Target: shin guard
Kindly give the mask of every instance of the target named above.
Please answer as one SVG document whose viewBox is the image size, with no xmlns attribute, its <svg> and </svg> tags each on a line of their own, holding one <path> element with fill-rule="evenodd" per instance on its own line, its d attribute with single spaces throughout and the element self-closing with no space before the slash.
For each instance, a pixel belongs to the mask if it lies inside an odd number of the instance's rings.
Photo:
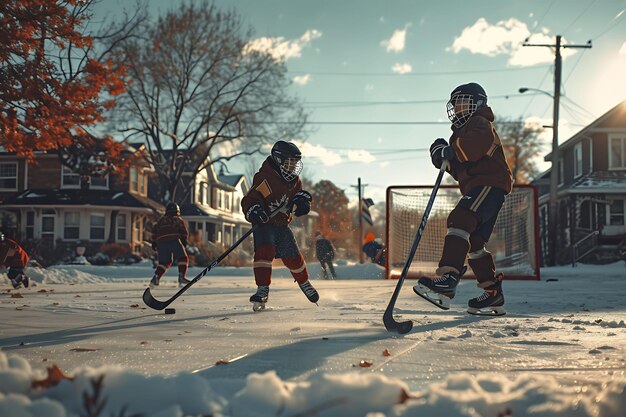
<svg viewBox="0 0 626 417">
<path fill-rule="evenodd" d="M 302 284 L 308 280 L 308 273 L 305 262 L 301 254 L 297 256 L 285 258 L 281 258 L 284 264 L 290 271 L 294 279 L 298 284 Z"/>
</svg>

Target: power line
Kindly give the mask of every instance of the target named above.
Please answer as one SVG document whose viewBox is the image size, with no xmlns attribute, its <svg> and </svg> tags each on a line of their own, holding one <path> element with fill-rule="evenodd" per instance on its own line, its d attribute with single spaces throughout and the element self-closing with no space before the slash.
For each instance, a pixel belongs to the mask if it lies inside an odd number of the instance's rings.
<svg viewBox="0 0 626 417">
<path fill-rule="evenodd" d="M 321 71 L 288 70 L 288 73 L 297 74 L 305 74 L 327 76 L 371 76 L 394 77 L 432 76 L 451 75 L 461 74 L 482 73 L 502 72 L 519 71 L 526 71 L 530 69 L 537 69 L 546 67 L 544 64 L 531 67 L 510 68 L 492 69 L 485 69 L 450 71 L 415 72 L 408 73 L 404 74 L 383 72 L 343 72 Z"/>
</svg>

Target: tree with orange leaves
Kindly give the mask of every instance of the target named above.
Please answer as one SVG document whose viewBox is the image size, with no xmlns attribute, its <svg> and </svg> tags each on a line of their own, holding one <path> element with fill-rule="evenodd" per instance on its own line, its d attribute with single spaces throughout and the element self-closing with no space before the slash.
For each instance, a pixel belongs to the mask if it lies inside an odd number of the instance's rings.
<svg viewBox="0 0 626 417">
<path fill-rule="evenodd" d="M 120 163 L 122 146 L 109 137 L 100 137 L 89 131 L 104 120 L 104 113 L 114 105 L 114 97 L 124 91 L 122 79 L 124 69 L 108 58 L 112 49 L 111 43 L 97 52 L 93 39 L 111 39 L 129 36 L 139 19 L 139 13 L 119 26 L 108 28 L 109 32 L 97 36 L 91 34 L 88 28 L 93 1 L 69 0 L 0 0 L 0 145 L 6 150 L 32 159 L 34 151 L 58 150 L 63 163 L 82 175 L 106 175 L 115 165 Z M 106 155 L 106 170 L 102 170 L 102 162 L 95 170 L 90 162 L 93 158 L 85 159 L 77 149 L 84 154 Z"/>
</svg>

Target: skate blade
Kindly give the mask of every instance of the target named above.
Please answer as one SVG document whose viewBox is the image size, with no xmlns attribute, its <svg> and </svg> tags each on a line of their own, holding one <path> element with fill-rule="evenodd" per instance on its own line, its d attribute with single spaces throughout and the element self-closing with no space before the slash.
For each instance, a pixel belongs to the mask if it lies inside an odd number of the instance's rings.
<svg viewBox="0 0 626 417">
<path fill-rule="evenodd" d="M 253 311 L 257 312 L 263 310 L 265 310 L 266 307 L 265 302 L 253 302 Z"/>
<path fill-rule="evenodd" d="M 469 307 L 467 311 L 468 315 L 469 314 L 480 316 L 502 316 L 506 314 L 506 312 L 503 307 L 499 306 L 500 307 L 489 307 L 482 309 L 473 308 Z"/>
<path fill-rule="evenodd" d="M 413 291 L 418 295 L 427 301 L 431 303 L 441 309 L 446 310 L 450 310 L 450 298 L 432 291 L 426 287 L 419 284 L 413 287 Z"/>
</svg>

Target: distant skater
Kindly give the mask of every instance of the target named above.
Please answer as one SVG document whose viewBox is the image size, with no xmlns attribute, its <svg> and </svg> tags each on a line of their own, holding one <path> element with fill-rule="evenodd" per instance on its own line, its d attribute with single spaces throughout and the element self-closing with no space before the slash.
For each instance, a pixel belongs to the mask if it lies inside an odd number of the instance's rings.
<svg viewBox="0 0 626 417">
<path fill-rule="evenodd" d="M 150 282 L 150 287 L 153 288 L 159 285 L 161 278 L 172 264 L 173 260 L 177 262 L 178 272 L 178 283 L 181 287 L 190 282 L 186 277 L 186 273 L 188 268 L 188 256 L 185 248 L 187 244 L 188 232 L 184 221 L 180 216 L 180 209 L 178 205 L 174 203 L 169 203 L 166 207 L 166 211 L 164 216 L 160 218 L 153 228 L 153 239 L 152 248 L 157 251 L 158 264 L 153 277 Z"/>
<path fill-rule="evenodd" d="M 335 255 L 335 248 L 331 241 L 326 239 L 319 230 L 316 234 L 316 257 L 320 263 L 320 264 L 324 279 L 329 279 L 329 270 L 330 272 L 330 276 L 332 279 L 336 279 L 336 274 L 334 269 L 333 262 Z"/>
<path fill-rule="evenodd" d="M 23 248 L 14 240 L 6 238 L 4 234 L 0 231 L 0 267 L 5 267 L 8 269 L 7 274 L 14 289 L 17 289 L 23 286 L 28 289 L 30 280 L 28 276 L 25 274 L 25 270 L 28 264 L 29 256 Z"/>
</svg>

